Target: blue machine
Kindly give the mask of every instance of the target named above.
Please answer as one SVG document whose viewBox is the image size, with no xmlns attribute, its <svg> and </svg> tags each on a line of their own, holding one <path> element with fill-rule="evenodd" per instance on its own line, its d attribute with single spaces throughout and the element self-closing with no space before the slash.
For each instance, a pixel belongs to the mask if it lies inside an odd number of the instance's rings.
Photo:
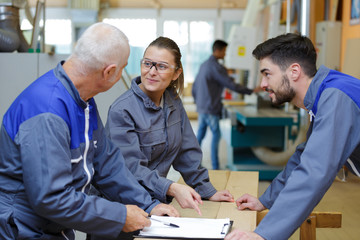
<svg viewBox="0 0 360 240">
<path fill-rule="evenodd" d="M 222 136 L 225 140 L 227 144 L 227 148 L 228 162 L 227 166 L 230 170 L 259 171 L 259 180 L 272 180 L 283 168 L 283 166 L 273 166 L 264 163 L 253 154 L 251 147 L 267 147 L 279 151 L 283 151 L 286 147 L 286 142 L 291 137 L 290 130 L 294 124 L 294 114 L 287 113 L 283 110 L 274 108 L 258 108 L 255 106 L 225 106 L 229 118 L 221 120 L 220 127 Z"/>
</svg>

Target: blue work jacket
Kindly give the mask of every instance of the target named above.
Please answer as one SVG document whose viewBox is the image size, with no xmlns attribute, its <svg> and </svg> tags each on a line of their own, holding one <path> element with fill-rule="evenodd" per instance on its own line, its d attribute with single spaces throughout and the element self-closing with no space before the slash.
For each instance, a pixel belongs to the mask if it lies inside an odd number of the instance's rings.
<svg viewBox="0 0 360 240">
<path fill-rule="evenodd" d="M 89 233 L 106 238 L 114 238 L 118 236 L 124 225 L 127 214 L 125 204 L 135 204 L 149 212 L 159 201 L 153 200 L 147 192 L 136 180 L 127 168 L 120 150 L 106 137 L 102 123 L 98 113 L 94 99 L 85 102 L 81 99 L 77 90 L 59 63 L 55 69 L 48 72 L 35 81 L 18 96 L 4 116 L 0 133 L 0 239 L 74 239 L 74 229 Z M 107 199 L 88 195 L 90 183 L 95 185 Z"/>
<path fill-rule="evenodd" d="M 106 128 L 109 136 L 122 150 L 125 160 L 127 166 L 137 179 L 149 192 L 154 197 L 162 202 L 168 202 L 172 199 L 166 196 L 170 184 L 174 182 L 166 178 L 171 166 L 173 166 L 175 170 L 179 171 L 187 184 L 195 189 L 203 198 L 207 199 L 217 192 L 210 182 L 207 169 L 201 166 L 202 156 L 202 152 L 191 126 L 188 118 L 180 98 L 176 98 L 174 93 L 167 89 L 163 95 L 164 103 L 163 108 L 155 105 L 153 101 L 141 90 L 139 85 L 141 81 L 139 76 L 132 81 L 131 88 L 117 99 L 111 106 L 108 113 Z"/>
<path fill-rule="evenodd" d="M 311 121 L 307 135 L 307 140 L 298 146 L 295 152 L 289 160 L 284 170 L 274 179 L 269 187 L 259 199 L 270 211 L 260 223 L 255 231 L 267 240 L 277 240 L 288 239 L 309 215 L 322 198 L 331 185 L 341 167 L 346 164 L 359 178 L 360 163 L 360 80 L 334 70 L 321 66 L 312 80 L 303 102 L 311 117 Z"/>
</svg>

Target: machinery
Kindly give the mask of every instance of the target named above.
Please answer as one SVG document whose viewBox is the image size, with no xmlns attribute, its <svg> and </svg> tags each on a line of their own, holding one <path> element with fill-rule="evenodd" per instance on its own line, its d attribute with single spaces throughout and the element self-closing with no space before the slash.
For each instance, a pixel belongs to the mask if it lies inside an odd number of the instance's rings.
<svg viewBox="0 0 360 240">
<path fill-rule="evenodd" d="M 38 49 L 39 52 L 44 50 L 45 42 L 44 38 L 45 12 L 45 0 L 37 0 L 36 10 L 34 18 L 32 17 L 27 0 L 0 0 L 0 52 L 27 52 L 31 49 Z M 20 28 L 20 24 L 19 9 L 25 8 L 25 14 L 29 21 L 33 26 L 32 38 L 30 44 L 26 41 Z M 42 26 L 40 26 L 40 21 L 44 22 Z"/>
<path fill-rule="evenodd" d="M 272 180 L 283 168 L 283 166 L 294 151 L 295 144 L 290 144 L 295 137 L 292 133 L 293 126 L 296 126 L 297 112 L 290 113 L 286 112 L 282 109 L 272 108 L 258 108 L 254 105 L 236 106 L 228 105 L 226 109 L 230 117 L 221 121 L 220 125 L 222 136 L 225 140 L 227 144 L 227 158 L 228 156 L 227 167 L 231 170 L 259 171 L 259 176 L 261 180 Z M 296 140 L 296 144 L 300 143 Z"/>
<path fill-rule="evenodd" d="M 16 50 L 19 52 L 27 52 L 29 47 L 20 29 L 19 16 L 19 9 L 25 6 L 26 1 L 0 1 L 0 52 L 12 52 Z"/>
</svg>

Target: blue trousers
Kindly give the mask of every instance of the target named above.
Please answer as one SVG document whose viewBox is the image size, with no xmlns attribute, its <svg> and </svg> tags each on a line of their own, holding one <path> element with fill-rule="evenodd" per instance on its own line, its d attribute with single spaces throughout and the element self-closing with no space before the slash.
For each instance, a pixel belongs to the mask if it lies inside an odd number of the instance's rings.
<svg viewBox="0 0 360 240">
<path fill-rule="evenodd" d="M 197 139 L 201 147 L 201 145 L 202 141 L 205 136 L 207 129 L 207 127 L 209 127 L 212 133 L 211 150 L 211 154 L 212 168 L 215 170 L 219 169 L 218 151 L 221 134 L 220 131 L 219 123 L 220 117 L 216 115 L 206 114 L 199 114 L 198 117 L 198 122 L 199 126 L 197 135 Z"/>
</svg>

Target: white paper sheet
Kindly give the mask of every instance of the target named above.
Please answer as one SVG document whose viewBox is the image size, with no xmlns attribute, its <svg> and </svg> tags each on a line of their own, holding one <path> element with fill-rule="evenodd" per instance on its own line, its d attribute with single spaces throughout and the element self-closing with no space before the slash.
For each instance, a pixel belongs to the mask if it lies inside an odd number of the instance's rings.
<svg viewBox="0 0 360 240">
<path fill-rule="evenodd" d="M 158 237 L 181 238 L 189 238 L 193 239 L 195 238 L 218 239 L 224 238 L 226 235 L 230 226 L 230 221 L 228 218 L 224 219 L 216 219 L 194 218 L 171 217 L 155 216 L 154 215 L 149 219 L 154 218 L 167 222 L 175 224 L 179 226 L 179 228 L 170 227 L 156 221 L 151 221 L 151 227 L 146 227 L 140 231 L 139 236 L 144 237 L 146 236 L 151 237 Z"/>
</svg>

